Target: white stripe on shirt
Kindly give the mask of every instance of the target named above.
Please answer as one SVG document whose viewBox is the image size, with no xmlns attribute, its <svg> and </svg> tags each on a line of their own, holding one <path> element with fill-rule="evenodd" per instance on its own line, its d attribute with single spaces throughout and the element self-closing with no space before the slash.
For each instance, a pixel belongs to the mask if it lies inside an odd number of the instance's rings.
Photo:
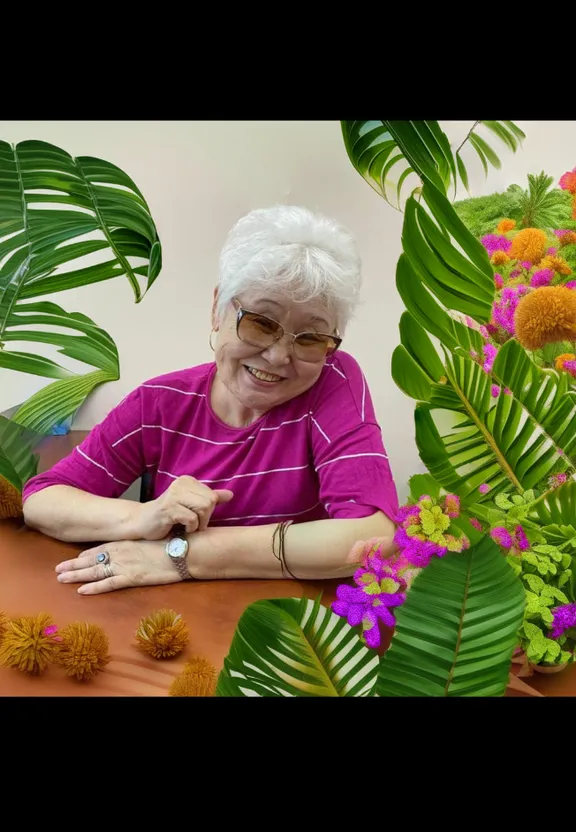
<svg viewBox="0 0 576 832">
<path fill-rule="evenodd" d="M 131 485 L 131 482 L 126 482 L 121 480 L 117 478 L 109 471 L 102 465 L 89 457 L 78 445 L 76 449 L 85 459 L 94 465 L 102 470 L 110 477 L 117 482 L 124 485 L 129 486 Z"/>
<path fill-rule="evenodd" d="M 317 466 L 315 469 L 317 471 L 324 466 L 345 459 L 364 457 L 381 457 L 387 459 L 387 455 L 385 454 L 371 452 L 369 453 L 364 453 L 344 455 L 331 460 L 326 461 Z"/>
</svg>

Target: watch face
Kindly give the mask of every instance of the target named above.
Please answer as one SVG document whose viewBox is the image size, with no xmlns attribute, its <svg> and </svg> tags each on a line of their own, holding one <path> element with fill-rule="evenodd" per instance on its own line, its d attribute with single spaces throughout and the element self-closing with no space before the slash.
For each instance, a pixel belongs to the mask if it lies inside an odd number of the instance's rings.
<svg viewBox="0 0 576 832">
<path fill-rule="evenodd" d="M 188 543 L 186 539 L 180 538 L 173 538 L 168 542 L 167 549 L 168 553 L 170 557 L 178 558 L 182 558 L 186 555 L 188 548 Z"/>
</svg>

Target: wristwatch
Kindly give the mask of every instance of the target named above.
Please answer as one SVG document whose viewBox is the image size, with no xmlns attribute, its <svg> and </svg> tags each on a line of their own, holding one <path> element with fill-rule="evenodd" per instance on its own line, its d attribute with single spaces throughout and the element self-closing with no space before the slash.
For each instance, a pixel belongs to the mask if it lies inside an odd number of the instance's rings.
<svg viewBox="0 0 576 832">
<path fill-rule="evenodd" d="M 190 580 L 192 579 L 187 566 L 187 557 L 189 545 L 182 528 L 182 532 L 173 530 L 173 535 L 166 544 L 165 549 L 166 553 L 177 569 L 180 575 L 183 580 Z"/>
</svg>

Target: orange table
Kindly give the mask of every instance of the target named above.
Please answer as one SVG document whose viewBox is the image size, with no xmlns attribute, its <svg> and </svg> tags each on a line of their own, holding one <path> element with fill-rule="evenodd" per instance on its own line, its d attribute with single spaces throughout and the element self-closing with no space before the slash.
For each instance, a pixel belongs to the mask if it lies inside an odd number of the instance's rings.
<svg viewBox="0 0 576 832">
<path fill-rule="evenodd" d="M 92 680 L 85 684 L 66 677 L 60 668 L 51 665 L 40 677 L 30 677 L 14 669 L 0 667 L 0 696 L 166 696 L 173 678 L 180 673 L 186 661 L 194 655 L 206 658 L 220 671 L 229 649 L 238 619 L 248 605 L 257 600 L 278 597 L 317 597 L 321 591 L 326 604 L 332 600 L 337 582 L 247 581 L 181 582 L 166 586 L 136 588 L 90 597 L 78 596 L 75 585 L 61 585 L 56 580 L 54 568 L 59 561 L 73 557 L 80 547 L 52 540 L 13 521 L 0 521 L 0 608 L 10 617 L 50 612 L 60 628 L 74 621 L 86 620 L 101 625 L 109 637 L 112 662 Z M 174 659 L 161 661 L 150 658 L 135 647 L 134 635 L 140 619 L 157 609 L 166 607 L 181 613 L 189 628 L 190 638 L 184 653 Z"/>
</svg>

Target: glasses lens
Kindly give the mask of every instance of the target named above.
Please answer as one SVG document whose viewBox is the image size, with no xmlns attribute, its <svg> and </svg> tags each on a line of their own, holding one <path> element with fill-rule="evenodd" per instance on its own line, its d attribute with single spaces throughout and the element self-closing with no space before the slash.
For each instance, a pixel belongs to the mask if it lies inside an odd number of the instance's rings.
<svg viewBox="0 0 576 832">
<path fill-rule="evenodd" d="M 294 343 L 295 355 L 303 361 L 314 362 L 322 361 L 336 350 L 338 344 L 331 336 L 313 333 L 302 333 L 297 336 Z"/>
<path fill-rule="evenodd" d="M 266 317 L 249 312 L 244 312 L 239 324 L 237 333 L 239 338 L 245 342 L 260 347 L 270 346 L 284 334 L 280 324 Z"/>
</svg>

